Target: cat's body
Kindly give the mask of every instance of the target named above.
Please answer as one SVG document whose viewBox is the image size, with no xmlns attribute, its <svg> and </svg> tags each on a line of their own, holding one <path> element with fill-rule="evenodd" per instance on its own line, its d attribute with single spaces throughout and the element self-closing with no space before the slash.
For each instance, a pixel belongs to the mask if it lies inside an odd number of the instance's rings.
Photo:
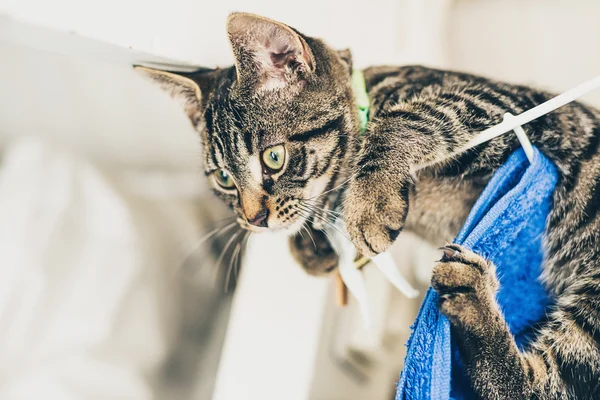
<svg viewBox="0 0 600 400">
<path fill-rule="evenodd" d="M 416 152 L 420 165 L 438 156 L 442 159 L 449 153 L 477 133 L 502 121 L 504 113 L 519 114 L 555 96 L 529 87 L 501 83 L 471 75 L 416 66 L 402 67 L 371 67 L 364 71 L 369 96 L 372 102 L 371 117 L 373 124 L 394 124 L 393 130 L 407 129 L 415 131 L 431 145 L 447 147 L 426 153 L 422 144 L 415 148 L 416 142 L 399 143 L 405 153 Z M 453 240 L 472 206 L 494 172 L 520 144 L 514 135 L 508 134 L 475 148 L 456 159 L 420 169 L 412 174 L 416 184 L 410 194 L 410 209 L 404 227 L 435 244 Z M 560 169 L 562 180 L 556 193 L 559 204 L 571 197 L 562 186 L 576 182 L 581 174 L 580 168 L 592 169 L 591 176 L 595 176 L 600 169 L 600 156 L 597 150 L 600 137 L 600 111 L 578 103 L 573 103 L 525 126 L 529 139 Z M 582 204 L 588 198 L 600 207 L 600 199 L 594 199 L 592 193 L 578 193 L 575 198 L 581 197 Z M 594 191 L 594 184 L 580 189 Z M 584 218 L 581 214 L 571 216 L 574 220 Z M 594 214 L 586 219 L 593 223 Z"/>
<path fill-rule="evenodd" d="M 147 71 L 162 86 L 185 103 L 186 112 L 202 136 L 207 172 L 214 189 L 238 214 L 241 226 L 254 230 L 285 228 L 294 234 L 290 240 L 292 253 L 311 274 L 329 273 L 338 260 L 321 229 L 329 229 L 327 220 L 336 214 L 331 209 L 343 198 L 342 214 L 352 241 L 360 252 L 370 255 L 386 250 L 403 228 L 410 230 L 440 246 L 454 237 L 492 174 L 520 144 L 512 135 L 504 135 L 449 161 L 439 163 L 480 131 L 501 121 L 504 113 L 518 114 L 550 98 L 549 94 L 525 87 L 503 84 L 470 75 L 417 67 L 373 67 L 364 71 L 371 107 L 367 133 L 360 135 L 350 83 L 351 62 L 346 52 L 336 53 L 320 41 L 302 35 L 281 24 L 249 14 L 234 14 L 227 25 L 236 60 L 236 68 L 183 75 Z M 600 205 L 600 112 L 574 102 L 525 126 L 530 140 L 556 165 L 560 175 L 546 234 L 547 257 L 542 275 L 556 304 L 527 352 L 519 353 L 493 297 L 498 285 L 492 264 L 457 246 L 445 248 L 443 260 L 435 267 L 432 283 L 441 296 L 440 308 L 449 318 L 475 392 L 483 399 L 524 399 L 600 398 L 600 218 L 598 212 Z M 312 238 L 298 235 L 300 227 L 314 233 Z"/>
<path fill-rule="evenodd" d="M 583 399 L 600 398 L 600 236 L 600 155 L 598 151 L 600 136 L 600 112 L 578 103 L 572 103 L 526 126 L 527 137 L 558 167 L 560 178 L 554 196 L 554 206 L 548 220 L 545 244 L 547 255 L 542 276 L 556 304 L 526 355 L 520 355 L 503 321 L 494 299 L 497 282 L 490 267 L 478 257 L 461 263 L 461 255 L 451 253 L 434 270 L 433 285 L 443 296 L 442 311 L 450 318 L 476 391 L 483 398 L 513 399 L 528 398 L 557 399 L 574 398 Z M 419 137 L 419 145 L 406 136 L 395 146 L 420 158 L 420 164 L 437 154 L 452 152 L 467 137 L 501 121 L 504 113 L 518 114 L 549 99 L 552 95 L 526 87 L 503 84 L 468 75 L 416 67 L 398 68 L 370 68 L 364 72 L 372 101 L 374 122 L 394 126 L 390 131 L 402 132 L 408 127 L 411 134 Z M 457 233 L 476 199 L 493 173 L 519 145 L 514 135 L 506 135 L 476 149 L 455 161 L 422 169 L 416 173 L 409 200 L 410 208 L 404 227 L 439 245 L 444 240 L 450 241 Z M 473 274 L 464 268 L 471 263 L 483 266 Z M 448 148 L 427 153 L 423 149 L 441 145 Z"/>
<path fill-rule="evenodd" d="M 436 174 L 431 167 L 414 174 L 415 182 L 414 190 L 409 193 L 410 210 L 404 225 L 404 229 L 413 232 L 435 245 L 452 241 L 460 229 L 472 206 L 485 186 L 491 174 L 465 179 L 458 174 Z M 372 102 L 370 114 L 372 120 L 385 119 L 385 115 L 401 105 L 409 102 L 424 91 L 435 90 L 448 85 L 441 82 L 445 74 L 450 80 L 455 74 L 422 67 L 388 67 L 368 67 L 364 72 L 368 95 Z M 469 76 L 461 74 L 459 76 L 468 81 Z M 416 114 L 423 114 L 418 109 Z M 442 203 L 439 199 L 445 199 Z"/>
</svg>

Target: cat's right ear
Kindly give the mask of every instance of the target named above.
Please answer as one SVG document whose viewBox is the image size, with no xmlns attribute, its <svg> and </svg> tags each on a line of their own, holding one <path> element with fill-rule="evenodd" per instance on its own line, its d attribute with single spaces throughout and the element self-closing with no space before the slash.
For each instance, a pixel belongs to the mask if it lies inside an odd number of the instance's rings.
<svg viewBox="0 0 600 400">
<path fill-rule="evenodd" d="M 261 16 L 244 13 L 232 13 L 227 20 L 227 30 L 236 62 L 236 68 L 238 79 L 242 84 L 250 84 L 257 92 L 272 91 L 286 88 L 295 91 L 301 90 L 306 83 L 306 79 L 315 71 L 315 60 L 311 50 L 306 41 L 300 34 L 288 26 Z"/>
<path fill-rule="evenodd" d="M 353 66 L 353 61 L 351 51 L 348 49 L 343 49 L 345 50 L 340 50 L 336 52 L 344 64 L 347 68 L 348 74 L 350 75 L 352 74 Z"/>
<path fill-rule="evenodd" d="M 199 83 L 189 77 L 184 76 L 174 72 L 165 71 L 139 66 L 133 66 L 137 72 L 153 81 L 173 98 L 181 103 L 187 116 L 195 127 L 199 124 L 202 114 L 202 92 Z"/>
</svg>

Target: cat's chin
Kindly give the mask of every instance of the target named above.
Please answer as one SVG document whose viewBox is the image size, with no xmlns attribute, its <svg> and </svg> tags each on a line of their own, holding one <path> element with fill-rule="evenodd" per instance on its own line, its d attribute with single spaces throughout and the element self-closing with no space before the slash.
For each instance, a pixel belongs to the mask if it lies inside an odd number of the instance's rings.
<svg viewBox="0 0 600 400">
<path fill-rule="evenodd" d="M 239 224 L 242 228 L 249 231 L 253 233 L 278 232 L 282 232 L 289 236 L 293 236 L 297 234 L 302 228 L 306 222 L 306 218 L 299 218 L 299 219 L 289 224 L 276 226 L 272 227 L 258 227 L 246 224 Z"/>
<path fill-rule="evenodd" d="M 289 236 L 293 236 L 300 232 L 300 231 L 306 222 L 306 218 L 299 218 L 299 219 L 289 224 L 279 226 L 275 227 L 270 227 L 264 230 L 275 232 L 280 232 L 285 234 Z"/>
<path fill-rule="evenodd" d="M 288 235 L 289 236 L 293 236 L 299 233 L 302 228 L 306 222 L 306 218 L 301 218 L 299 219 L 288 226 L 282 228 L 282 231 Z"/>
</svg>

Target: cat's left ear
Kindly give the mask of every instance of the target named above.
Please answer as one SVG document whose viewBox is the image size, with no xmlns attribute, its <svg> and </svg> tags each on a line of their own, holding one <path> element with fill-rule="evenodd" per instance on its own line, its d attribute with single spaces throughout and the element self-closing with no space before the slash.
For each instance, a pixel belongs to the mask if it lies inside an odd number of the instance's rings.
<svg viewBox="0 0 600 400">
<path fill-rule="evenodd" d="M 202 92 L 198 83 L 189 77 L 183 76 L 173 72 L 164 71 L 140 66 L 134 66 L 134 69 L 141 74 L 149 78 L 153 81 L 173 98 L 181 103 L 187 116 L 195 127 L 199 124 L 201 117 Z"/>
<path fill-rule="evenodd" d="M 289 86 L 299 90 L 303 88 L 309 75 L 315 71 L 315 62 L 314 57 L 307 43 L 299 34 L 289 27 L 281 23 L 256 15 L 244 13 L 234 13 L 229 16 L 227 23 L 227 30 L 236 61 L 236 67 L 239 80 L 243 83 L 248 83 L 260 92 L 281 89 Z"/>
</svg>

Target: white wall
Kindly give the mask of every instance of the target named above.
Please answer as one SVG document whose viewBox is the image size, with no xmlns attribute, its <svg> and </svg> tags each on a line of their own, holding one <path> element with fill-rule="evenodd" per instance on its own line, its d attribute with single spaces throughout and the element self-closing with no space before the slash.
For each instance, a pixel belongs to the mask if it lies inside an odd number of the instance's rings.
<svg viewBox="0 0 600 400">
<path fill-rule="evenodd" d="M 113 164 L 142 167 L 155 166 L 193 170 L 197 170 L 200 150 L 196 135 L 178 105 L 135 73 L 129 66 L 100 63 L 92 59 L 80 58 L 36 50 L 0 41 L 0 52 L 2 59 L 0 67 L 0 141 L 18 135 L 39 135 Z"/>
<path fill-rule="evenodd" d="M 448 44 L 446 48 L 449 67 L 516 83 L 536 85 L 557 92 L 564 91 L 600 74 L 600 26 L 598 22 L 600 15 L 600 2 L 585 0 L 547 0 L 543 2 L 532 0 L 514 0 L 492 1 L 459 0 L 452 9 L 447 27 Z M 600 92 L 593 92 L 584 99 L 600 107 Z"/>
<path fill-rule="evenodd" d="M 232 64 L 232 60 L 225 32 L 225 21 L 228 14 L 234 11 L 252 12 L 280 20 L 312 36 L 326 38 L 331 45 L 339 48 L 352 47 L 358 59 L 368 62 L 386 63 L 395 61 L 402 25 L 396 23 L 402 11 L 399 2 L 392 0 L 375 0 L 368 3 L 359 0 L 335 1 L 306 0 L 301 3 L 284 3 L 276 1 L 252 0 L 234 0 L 218 2 L 207 2 L 192 0 L 173 0 L 168 2 L 155 0 L 108 0 L 102 1 L 58 0 L 50 2 L 35 0 L 3 0 L 0 4 L 0 14 L 4 13 L 19 21 L 48 27 L 132 49 L 192 64 L 208 66 Z M 373 40 L 373 38 L 385 38 L 385 40 Z"/>
</svg>

